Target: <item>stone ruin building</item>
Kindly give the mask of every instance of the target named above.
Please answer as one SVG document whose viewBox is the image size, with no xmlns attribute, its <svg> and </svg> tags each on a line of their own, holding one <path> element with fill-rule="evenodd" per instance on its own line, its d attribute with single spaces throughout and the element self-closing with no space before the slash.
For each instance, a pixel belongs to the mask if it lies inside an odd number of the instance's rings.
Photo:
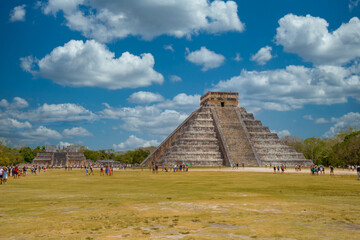
<svg viewBox="0 0 360 240">
<path fill-rule="evenodd" d="M 172 166 L 175 164 L 189 164 L 193 166 L 268 166 L 280 165 L 293 166 L 297 165 L 306 166 L 313 164 L 311 160 L 305 159 L 302 153 L 297 153 L 293 147 L 288 146 L 281 142 L 276 133 L 270 132 L 269 128 L 262 125 L 261 121 L 254 119 L 253 113 L 248 113 L 244 107 L 239 107 L 238 102 L 238 93 L 230 92 L 208 92 L 201 97 L 200 108 L 196 110 L 161 143 L 156 150 L 145 159 L 142 164 L 150 166 L 156 163 L 160 166 Z"/>
<path fill-rule="evenodd" d="M 42 165 L 49 166 L 61 167 L 78 165 L 78 166 L 87 164 L 87 161 L 83 153 L 79 151 L 79 146 L 73 145 L 71 145 L 65 148 L 60 149 L 62 148 L 57 149 L 55 145 L 47 145 L 45 148 L 45 152 L 39 152 L 34 159 L 32 164 L 37 165 L 44 166 Z"/>
</svg>

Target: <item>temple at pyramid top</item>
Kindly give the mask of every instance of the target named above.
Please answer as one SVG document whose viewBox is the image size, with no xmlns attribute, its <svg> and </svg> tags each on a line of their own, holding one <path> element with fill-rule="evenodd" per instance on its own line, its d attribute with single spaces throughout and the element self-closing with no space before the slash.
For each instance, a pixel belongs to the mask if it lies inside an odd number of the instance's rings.
<svg viewBox="0 0 360 240">
<path fill-rule="evenodd" d="M 200 106 L 214 106 L 223 107 L 225 106 L 238 107 L 238 95 L 240 94 L 233 92 L 215 92 L 209 91 L 200 98 Z"/>
<path fill-rule="evenodd" d="M 312 161 L 305 158 L 301 153 L 297 153 L 294 148 L 286 145 L 280 140 L 276 133 L 272 133 L 269 128 L 262 125 L 261 121 L 255 119 L 253 113 L 248 113 L 244 107 L 239 107 L 238 100 L 238 93 L 230 92 L 215 92 L 209 91 L 201 97 L 200 107 L 190 114 L 188 118 L 182 123 L 160 144 L 156 150 L 152 153 L 143 161 L 142 165 L 153 165 L 155 164 L 170 167 L 176 164 L 189 164 L 193 166 L 217 166 L 221 165 L 228 166 L 259 166 L 282 165 L 292 166 L 296 165 L 307 166 L 312 164 Z"/>
</svg>

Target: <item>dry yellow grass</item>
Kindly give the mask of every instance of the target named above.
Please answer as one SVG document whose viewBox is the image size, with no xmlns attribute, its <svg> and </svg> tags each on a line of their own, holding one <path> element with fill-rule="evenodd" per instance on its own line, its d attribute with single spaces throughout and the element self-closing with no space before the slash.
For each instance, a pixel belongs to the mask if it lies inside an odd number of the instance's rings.
<svg viewBox="0 0 360 240">
<path fill-rule="evenodd" d="M 69 172 L 62 170 L 51 170 L 36 176 L 29 176 L 17 180 L 9 179 L 9 184 L 0 186 L 1 201 L 0 206 L 0 238 L 11 239 L 249 239 L 253 238 L 264 239 L 360 239 L 360 182 L 353 176 L 313 176 L 305 174 L 239 173 L 240 172 L 202 171 L 183 173 L 165 173 L 153 174 L 148 171 L 117 171 L 113 177 L 100 176 L 97 169 L 94 176 L 85 176 L 84 171 L 76 170 Z"/>
</svg>

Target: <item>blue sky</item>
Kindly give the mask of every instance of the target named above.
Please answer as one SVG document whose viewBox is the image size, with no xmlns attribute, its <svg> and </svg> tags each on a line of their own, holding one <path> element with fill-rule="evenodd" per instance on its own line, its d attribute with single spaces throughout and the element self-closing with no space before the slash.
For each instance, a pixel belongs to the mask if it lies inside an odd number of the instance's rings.
<svg viewBox="0 0 360 240">
<path fill-rule="evenodd" d="M 192 0 L 175 1 L 161 0 L 120 1 L 102 0 L 59 0 L 37 1 L 3 0 L 1 4 L 0 73 L 0 140 L 11 146 L 27 145 L 32 146 L 50 144 L 60 145 L 81 144 L 93 149 L 114 149 L 119 151 L 158 144 L 170 133 L 193 111 L 199 107 L 199 97 L 208 91 L 239 91 L 239 103 L 280 136 L 297 136 L 303 139 L 310 137 L 330 137 L 340 130 L 351 126 L 360 128 L 360 37 L 360 0 L 244 1 L 220 1 Z"/>
</svg>

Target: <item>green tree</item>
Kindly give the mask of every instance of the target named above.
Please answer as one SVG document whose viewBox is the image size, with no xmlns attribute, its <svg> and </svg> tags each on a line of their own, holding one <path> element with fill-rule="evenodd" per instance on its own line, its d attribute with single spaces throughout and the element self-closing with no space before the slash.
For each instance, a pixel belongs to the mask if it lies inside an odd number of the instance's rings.
<svg viewBox="0 0 360 240">
<path fill-rule="evenodd" d="M 326 144 L 326 143 L 327 142 L 322 139 L 314 137 L 310 138 L 308 138 L 304 140 L 303 147 L 303 153 L 305 157 L 305 158 L 310 159 L 314 162 L 314 164 L 320 165 L 321 164 L 325 164 L 325 160 L 329 154 L 329 149 Z"/>
<path fill-rule="evenodd" d="M 30 163 L 32 162 L 36 155 L 36 151 L 35 153 L 30 147 L 22 147 L 19 151 L 23 158 L 25 162 Z"/>
<path fill-rule="evenodd" d="M 344 136 L 344 140 L 341 142 L 334 145 L 332 149 L 333 151 L 333 161 L 338 165 L 360 165 L 360 131 L 356 131 L 354 132 L 348 133 L 348 134 Z"/>
<path fill-rule="evenodd" d="M 90 150 L 84 150 L 83 153 L 87 160 L 88 159 L 89 159 L 94 161 L 99 160 L 99 156 L 98 152 Z"/>
</svg>

